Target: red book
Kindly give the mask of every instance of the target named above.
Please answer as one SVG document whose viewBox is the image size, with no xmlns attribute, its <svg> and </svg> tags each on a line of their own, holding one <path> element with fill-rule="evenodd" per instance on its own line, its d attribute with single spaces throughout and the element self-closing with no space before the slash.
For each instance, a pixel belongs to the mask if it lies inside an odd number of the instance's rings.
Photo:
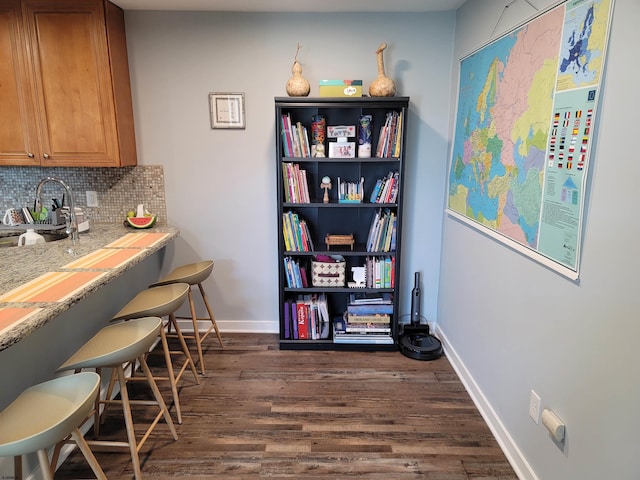
<svg viewBox="0 0 640 480">
<path fill-rule="evenodd" d="M 309 320 L 308 318 L 307 307 L 302 300 L 297 303 L 298 336 L 299 339 L 309 339 Z"/>
</svg>

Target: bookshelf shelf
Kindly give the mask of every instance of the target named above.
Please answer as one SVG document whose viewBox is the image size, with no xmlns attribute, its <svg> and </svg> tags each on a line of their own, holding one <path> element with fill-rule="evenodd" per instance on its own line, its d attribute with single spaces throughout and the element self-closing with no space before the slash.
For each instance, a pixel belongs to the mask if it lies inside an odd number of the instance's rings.
<svg viewBox="0 0 640 480">
<path fill-rule="evenodd" d="M 399 289 L 405 152 L 405 137 L 409 97 L 312 98 L 306 97 L 275 97 L 278 234 L 278 275 L 280 315 L 280 349 L 397 350 Z M 313 157 L 313 120 L 322 115 L 327 126 L 358 126 L 361 116 L 370 117 L 372 157 L 335 158 Z M 365 328 L 355 322 L 366 322 L 369 317 L 351 313 L 355 302 L 370 301 L 385 304 L 385 314 L 374 318 L 381 321 L 364 334 L 353 335 L 349 332 Z M 326 235 L 354 235 L 354 247 L 333 245 L 328 249 L 325 240 Z M 338 184 L 346 185 L 347 193 L 356 193 L 355 199 L 363 198 L 362 203 L 338 201 Z M 293 146 L 293 129 L 298 137 L 311 143 Z M 326 176 L 331 180 L 327 202 L 324 197 Z M 328 155 L 329 147 L 327 139 L 324 143 L 324 150 Z M 343 191 L 344 199 L 354 198 Z M 347 139 L 357 144 L 357 137 Z"/>
<path fill-rule="evenodd" d="M 304 208 L 382 208 L 397 208 L 397 203 L 371 203 L 367 202 L 357 203 L 339 203 L 335 201 L 331 201 L 327 204 L 321 203 L 293 203 L 285 202 L 282 204 L 284 208 L 297 208 L 295 209 Z"/>
</svg>

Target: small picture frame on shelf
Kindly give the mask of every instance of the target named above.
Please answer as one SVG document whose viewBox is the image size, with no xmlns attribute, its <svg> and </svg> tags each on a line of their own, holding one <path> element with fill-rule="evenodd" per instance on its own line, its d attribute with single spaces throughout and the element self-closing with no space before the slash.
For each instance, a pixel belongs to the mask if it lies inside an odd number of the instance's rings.
<svg viewBox="0 0 640 480">
<path fill-rule="evenodd" d="M 329 142 L 329 158 L 355 158 L 355 142 L 336 141 L 338 142 Z"/>
<path fill-rule="evenodd" d="M 245 129 L 245 110 L 244 93 L 233 93 L 211 92 L 209 96 L 210 113 L 211 129 Z"/>
</svg>

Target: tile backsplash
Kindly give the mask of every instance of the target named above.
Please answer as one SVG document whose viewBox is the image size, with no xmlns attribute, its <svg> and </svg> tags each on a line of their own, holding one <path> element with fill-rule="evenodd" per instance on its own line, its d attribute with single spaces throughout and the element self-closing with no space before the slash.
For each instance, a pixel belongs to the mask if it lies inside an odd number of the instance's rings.
<svg viewBox="0 0 640 480">
<path fill-rule="evenodd" d="M 1 211 L 13 207 L 33 207 L 37 185 L 44 177 L 55 177 L 65 182 L 72 190 L 76 206 L 81 207 L 91 221 L 99 223 L 122 222 L 127 212 L 141 203 L 145 205 L 146 209 L 158 216 L 158 223 L 166 224 L 167 218 L 163 166 L 139 165 L 141 166 L 115 168 L 65 167 L 34 167 L 0 166 L 0 190 L 2 194 L 0 202 Z M 49 206 L 53 197 L 61 199 L 64 191 L 59 185 L 49 181 L 43 188 L 42 200 L 45 206 Z M 97 191 L 98 207 L 86 207 L 86 191 Z"/>
</svg>

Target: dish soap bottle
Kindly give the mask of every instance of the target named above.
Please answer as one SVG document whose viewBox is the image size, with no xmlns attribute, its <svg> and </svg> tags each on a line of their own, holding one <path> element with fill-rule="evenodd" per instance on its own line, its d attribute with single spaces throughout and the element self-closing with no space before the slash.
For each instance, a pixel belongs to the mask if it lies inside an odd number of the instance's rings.
<svg viewBox="0 0 640 480">
<path fill-rule="evenodd" d="M 37 233 L 32 229 L 27 229 L 27 231 L 19 236 L 18 241 L 18 246 L 22 246 L 40 244 L 44 244 L 45 240 L 44 237 Z"/>
</svg>

